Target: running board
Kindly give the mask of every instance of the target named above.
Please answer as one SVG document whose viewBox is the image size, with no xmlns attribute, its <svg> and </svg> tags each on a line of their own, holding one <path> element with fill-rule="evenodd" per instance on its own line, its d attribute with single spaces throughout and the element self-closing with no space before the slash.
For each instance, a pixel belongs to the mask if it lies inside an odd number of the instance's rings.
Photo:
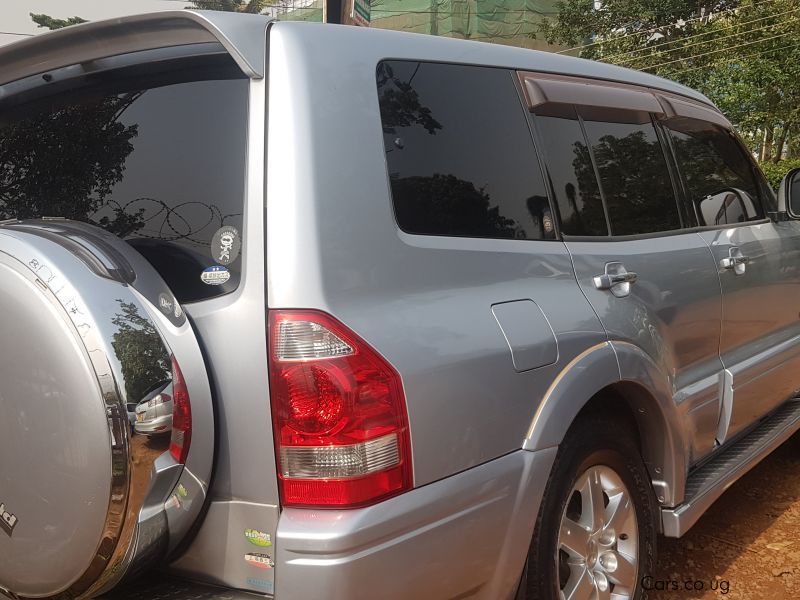
<svg viewBox="0 0 800 600">
<path fill-rule="evenodd" d="M 800 400 L 796 399 L 788 402 L 767 418 L 751 432 L 741 439 L 735 442 L 690 475 L 686 483 L 684 502 L 675 508 L 663 508 L 661 512 L 663 532 L 666 537 L 680 537 L 686 533 L 712 504 L 735 482 L 796 432 L 800 427 Z"/>
</svg>

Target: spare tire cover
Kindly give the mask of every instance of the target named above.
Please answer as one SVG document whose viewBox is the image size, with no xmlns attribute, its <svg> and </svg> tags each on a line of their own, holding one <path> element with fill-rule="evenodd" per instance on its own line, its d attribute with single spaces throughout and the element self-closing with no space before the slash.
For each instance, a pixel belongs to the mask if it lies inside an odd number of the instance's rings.
<svg viewBox="0 0 800 600">
<path fill-rule="evenodd" d="M 92 226 L 64 221 L 10 222 L 0 226 L 0 330 L 3 342 L 0 351 L 0 588 L 21 598 L 88 597 L 109 589 L 132 569 L 156 562 L 186 534 L 203 505 L 213 462 L 213 413 L 210 390 L 199 346 L 186 316 L 165 283 L 145 260 L 118 238 Z M 173 356 L 186 380 L 192 415 L 191 445 L 185 468 L 169 454 L 171 422 L 156 435 L 135 434 L 129 409 L 156 390 L 171 385 Z"/>
</svg>

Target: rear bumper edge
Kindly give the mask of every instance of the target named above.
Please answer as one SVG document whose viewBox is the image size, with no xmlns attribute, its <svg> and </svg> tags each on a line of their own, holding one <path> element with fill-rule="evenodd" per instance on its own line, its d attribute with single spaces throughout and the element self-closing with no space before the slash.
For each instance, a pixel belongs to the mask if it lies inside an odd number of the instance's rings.
<svg viewBox="0 0 800 600">
<path fill-rule="evenodd" d="M 368 508 L 352 510 L 285 509 L 281 514 L 276 539 L 275 595 L 277 600 L 319 598 L 356 600 L 380 597 L 386 599 L 472 597 L 498 599 L 512 596 L 523 566 L 545 484 L 555 457 L 556 447 L 533 452 L 520 450 L 448 478 L 416 489 Z"/>
</svg>

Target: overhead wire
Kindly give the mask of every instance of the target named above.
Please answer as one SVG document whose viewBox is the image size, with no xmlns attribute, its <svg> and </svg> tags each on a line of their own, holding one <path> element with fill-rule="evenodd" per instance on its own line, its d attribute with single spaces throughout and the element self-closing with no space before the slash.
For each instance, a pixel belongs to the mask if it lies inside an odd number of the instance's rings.
<svg viewBox="0 0 800 600">
<path fill-rule="evenodd" d="M 687 46 L 673 49 L 665 52 L 665 56 L 657 57 L 661 59 L 668 58 L 670 54 L 678 51 L 682 51 L 687 48 L 694 47 L 714 42 L 739 38 L 753 34 L 762 31 L 768 31 L 780 26 L 789 24 L 800 23 L 800 20 L 795 19 L 782 22 L 759 28 L 743 31 L 717 38 L 687 45 Z M 643 56 L 619 62 L 613 60 L 613 64 L 629 67 L 646 58 L 654 58 L 647 56 Z M 612 62 L 611 59 L 601 58 L 605 62 Z"/>
<path fill-rule="evenodd" d="M 758 56 L 792 48 L 800 49 L 800 41 L 775 48 L 758 50 L 758 51 L 742 54 L 730 59 L 730 61 L 740 60 L 754 56 Z M 698 65 L 698 66 L 682 69 L 679 71 L 674 71 L 665 75 L 667 78 L 680 73 L 681 75 L 701 69 L 707 68 L 709 65 Z"/>
<path fill-rule="evenodd" d="M 788 35 L 795 35 L 798 33 L 794 31 L 790 31 L 784 33 L 739 44 L 703 53 L 693 55 L 660 63 L 646 67 L 646 70 L 650 70 L 676 63 L 695 59 L 721 52 L 726 52 L 734 49 L 768 41 L 784 37 Z"/>
<path fill-rule="evenodd" d="M 557 54 L 562 54 L 595 46 L 601 44 L 606 43 L 610 40 L 619 40 L 638 35 L 644 35 L 650 33 L 655 33 L 667 27 L 675 27 L 676 23 L 655 26 L 646 30 L 637 31 L 622 35 L 610 37 L 610 38 L 568 48 L 557 52 Z M 759 2 L 755 2 L 745 7 L 738 6 L 720 11 L 710 12 L 706 15 L 702 15 L 683 20 L 684 25 L 696 21 L 706 19 L 717 18 L 721 15 L 758 6 L 777 1 L 775 0 L 762 0 Z"/>
<path fill-rule="evenodd" d="M 607 57 L 603 57 L 605 61 L 610 61 L 616 58 L 630 56 L 642 52 L 654 51 L 665 52 L 671 52 L 675 50 L 661 50 L 665 46 L 675 44 L 689 40 L 711 35 L 719 31 L 708 31 L 706 32 L 694 34 L 671 40 L 654 45 L 640 48 L 611 55 Z M 723 27 L 723 29 L 729 29 L 742 26 L 769 19 L 800 11 L 800 7 L 782 12 L 739 23 L 734 23 Z M 681 50 L 692 45 L 679 47 Z M 696 42 L 694 45 L 700 44 L 706 42 Z M 725 38 L 716 38 L 715 41 Z"/>
</svg>

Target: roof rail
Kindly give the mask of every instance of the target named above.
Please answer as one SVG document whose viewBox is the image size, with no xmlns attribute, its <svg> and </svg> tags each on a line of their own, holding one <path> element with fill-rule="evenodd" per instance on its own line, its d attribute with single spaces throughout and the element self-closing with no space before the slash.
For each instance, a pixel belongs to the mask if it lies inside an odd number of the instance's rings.
<svg viewBox="0 0 800 600">
<path fill-rule="evenodd" d="M 177 10 L 130 16 L 75 25 L 0 47 L 0 85 L 67 66 L 138 51 L 199 43 L 218 42 L 225 48 L 247 76 L 258 79 L 265 77 L 266 45 L 266 27 L 274 19 L 261 15 L 206 11 Z"/>
</svg>

